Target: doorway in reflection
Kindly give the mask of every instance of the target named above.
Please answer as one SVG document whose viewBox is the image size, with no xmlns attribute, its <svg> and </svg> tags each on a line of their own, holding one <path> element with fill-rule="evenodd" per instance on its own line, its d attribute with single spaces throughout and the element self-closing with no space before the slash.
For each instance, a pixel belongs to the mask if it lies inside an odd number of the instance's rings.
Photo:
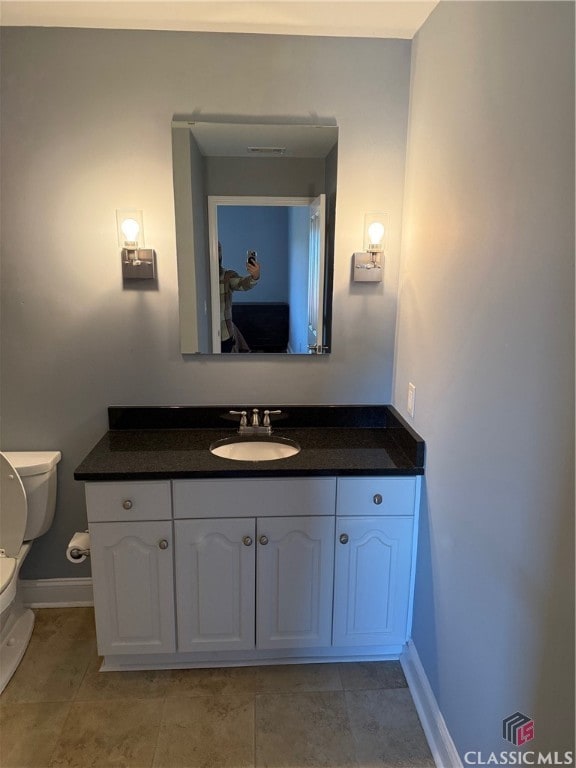
<svg viewBox="0 0 576 768">
<path fill-rule="evenodd" d="M 311 328 L 316 322 L 310 318 L 310 281 L 313 277 L 322 284 L 322 274 L 315 274 L 323 264 L 323 242 L 317 244 L 311 234 L 311 228 L 319 203 L 308 198 L 274 199 L 209 197 L 209 212 L 211 255 L 212 294 L 215 298 L 215 283 L 219 285 L 218 301 L 212 303 L 220 310 L 220 322 L 213 316 L 213 329 L 220 329 L 220 339 L 214 334 L 213 342 L 215 350 L 232 328 L 235 337 L 232 352 L 242 352 L 308 354 Z M 255 252 L 260 271 L 258 281 L 249 280 L 247 261 L 249 252 Z M 222 250 L 222 270 L 216 261 L 213 244 L 220 242 Z M 225 295 L 228 319 L 224 321 Z M 238 290 L 229 291 L 229 283 L 237 286 Z M 246 279 L 229 279 L 232 274 Z M 311 255 L 311 248 L 322 251 Z M 222 289 L 225 274 L 227 287 Z"/>
</svg>

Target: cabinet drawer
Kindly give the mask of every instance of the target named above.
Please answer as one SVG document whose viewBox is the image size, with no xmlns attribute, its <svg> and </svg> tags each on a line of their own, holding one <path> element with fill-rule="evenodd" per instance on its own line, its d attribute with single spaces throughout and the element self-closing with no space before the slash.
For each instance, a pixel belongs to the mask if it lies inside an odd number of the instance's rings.
<svg viewBox="0 0 576 768">
<path fill-rule="evenodd" d="M 143 481 L 136 482 L 86 483 L 85 489 L 87 505 L 88 522 L 120 521 L 163 520 L 171 519 L 171 493 L 169 481 Z"/>
<path fill-rule="evenodd" d="M 336 478 L 296 478 L 286 479 L 273 478 L 265 479 L 173 480 L 174 518 L 249 517 L 311 515 L 335 515 Z"/>
<path fill-rule="evenodd" d="M 338 478 L 337 495 L 337 516 L 360 516 L 393 515 L 403 516 L 414 515 L 416 492 L 418 477 L 354 477 L 352 478 Z"/>
</svg>

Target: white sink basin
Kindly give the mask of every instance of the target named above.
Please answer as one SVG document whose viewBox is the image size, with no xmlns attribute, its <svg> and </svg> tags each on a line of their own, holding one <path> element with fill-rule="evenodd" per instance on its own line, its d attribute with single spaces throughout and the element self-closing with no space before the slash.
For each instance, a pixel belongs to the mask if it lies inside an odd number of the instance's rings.
<svg viewBox="0 0 576 768">
<path fill-rule="evenodd" d="M 299 453 L 300 447 L 297 443 L 287 438 L 274 437 L 265 439 L 251 438 L 241 438 L 233 437 L 215 442 L 210 448 L 211 453 L 222 458 L 241 461 L 267 461 L 284 459 Z"/>
</svg>

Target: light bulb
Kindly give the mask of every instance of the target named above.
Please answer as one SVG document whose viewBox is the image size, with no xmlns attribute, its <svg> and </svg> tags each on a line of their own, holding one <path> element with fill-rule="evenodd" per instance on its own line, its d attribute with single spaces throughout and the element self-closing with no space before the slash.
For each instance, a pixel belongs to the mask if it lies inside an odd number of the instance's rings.
<svg viewBox="0 0 576 768">
<path fill-rule="evenodd" d="M 128 218 L 122 221 L 121 228 L 122 232 L 126 240 L 126 244 L 136 244 L 138 241 L 138 237 L 140 230 L 140 226 L 138 222 L 132 218 Z"/>
<path fill-rule="evenodd" d="M 381 244 L 382 239 L 384 234 L 384 226 L 379 222 L 373 222 L 368 228 L 368 233 L 370 244 Z"/>
</svg>

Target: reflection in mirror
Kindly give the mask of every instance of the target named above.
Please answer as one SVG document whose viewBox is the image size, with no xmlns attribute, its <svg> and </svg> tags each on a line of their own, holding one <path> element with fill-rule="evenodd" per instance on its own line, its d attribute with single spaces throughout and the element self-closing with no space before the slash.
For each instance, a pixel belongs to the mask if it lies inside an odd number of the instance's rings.
<svg viewBox="0 0 576 768">
<path fill-rule="evenodd" d="M 213 353 L 228 352 L 318 354 L 330 351 L 332 286 L 338 130 L 335 126 L 238 124 L 173 120 L 172 129 L 181 344 L 182 353 Z M 248 262 L 250 251 L 256 251 L 255 267 Z M 220 265 L 218 243 L 223 257 Z"/>
<path fill-rule="evenodd" d="M 211 258 L 212 316 L 213 350 L 220 346 L 221 352 L 286 352 L 305 354 L 323 338 L 323 312 L 321 303 L 308 299 L 320 295 L 324 272 L 325 194 L 315 198 L 294 198 L 209 196 L 209 233 Z"/>
</svg>

